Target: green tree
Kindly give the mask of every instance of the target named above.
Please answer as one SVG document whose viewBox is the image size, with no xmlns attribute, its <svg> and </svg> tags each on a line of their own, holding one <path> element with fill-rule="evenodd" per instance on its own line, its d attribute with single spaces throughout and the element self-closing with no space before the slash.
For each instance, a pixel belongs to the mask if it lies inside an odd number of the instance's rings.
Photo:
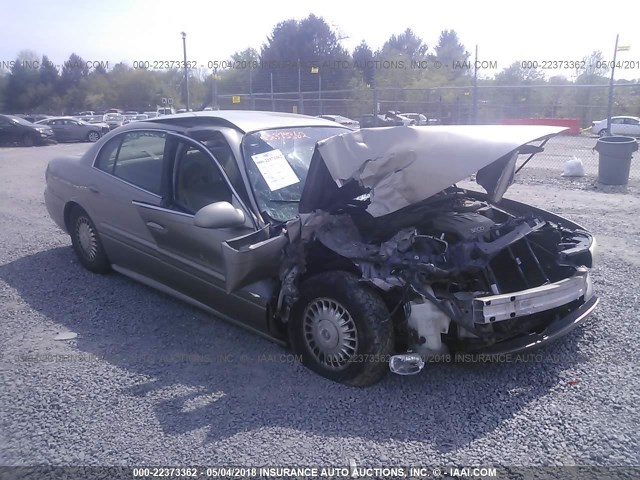
<svg viewBox="0 0 640 480">
<path fill-rule="evenodd" d="M 5 100 L 6 110 L 13 113 L 29 113 L 37 106 L 38 98 L 37 88 L 39 81 L 39 76 L 38 72 L 39 58 L 35 52 L 28 50 L 24 50 L 19 53 L 10 71 L 5 90 Z"/>
<path fill-rule="evenodd" d="M 535 89 L 534 86 L 545 84 L 544 73 L 537 69 L 533 68 L 522 68 L 521 62 L 516 61 L 495 75 L 495 85 L 505 87 L 504 89 L 495 89 L 493 101 L 502 107 L 502 116 L 514 118 L 520 117 L 541 116 L 541 89 Z"/>
<path fill-rule="evenodd" d="M 352 54 L 352 57 L 355 68 L 360 74 L 363 81 L 366 85 L 373 85 L 374 81 L 375 68 L 374 59 L 374 53 L 365 41 L 363 39 L 360 44 L 355 48 Z"/>
<path fill-rule="evenodd" d="M 350 55 L 341 45 L 336 34 L 323 18 L 312 15 L 300 21 L 292 19 L 281 22 L 276 25 L 261 50 L 260 58 L 264 67 L 260 71 L 261 78 L 259 81 L 261 85 L 270 85 L 270 75 L 273 75 L 274 92 L 294 92 L 298 90 L 299 79 L 302 90 L 312 90 L 319 86 L 319 75 L 324 90 L 346 88 L 351 78 L 351 70 L 343 67 L 350 65 Z"/>
<path fill-rule="evenodd" d="M 609 69 L 604 59 L 601 51 L 593 51 L 592 53 L 583 57 L 582 67 L 576 70 L 576 79 L 575 83 L 577 87 L 575 98 L 577 112 L 582 126 L 587 126 L 593 120 L 606 116 L 608 97 L 608 91 L 605 87 L 609 81 L 607 77 Z"/>
<path fill-rule="evenodd" d="M 439 61 L 443 67 L 442 70 L 446 72 L 446 79 L 450 81 L 469 73 L 472 70 L 468 68 L 455 68 L 466 64 L 469 58 L 470 54 L 461 43 L 455 30 L 445 30 L 440 33 L 439 41 L 435 48 L 435 54 L 431 59 Z"/>
<path fill-rule="evenodd" d="M 412 60 L 416 60 L 422 58 L 427 54 L 428 48 L 427 44 L 408 27 L 402 34 L 397 35 L 393 35 L 386 41 L 381 50 L 381 53 L 388 52 L 398 52 L 408 56 Z"/>
<path fill-rule="evenodd" d="M 84 60 L 79 55 L 72 53 L 67 61 L 64 62 L 58 85 L 67 113 L 71 113 L 85 108 L 86 92 L 88 82 L 89 68 Z"/>
</svg>

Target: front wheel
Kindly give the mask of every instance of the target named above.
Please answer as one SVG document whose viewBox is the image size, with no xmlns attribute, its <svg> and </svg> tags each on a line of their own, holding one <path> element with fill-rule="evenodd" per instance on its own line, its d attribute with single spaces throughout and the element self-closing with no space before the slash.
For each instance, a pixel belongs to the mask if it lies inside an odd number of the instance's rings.
<svg viewBox="0 0 640 480">
<path fill-rule="evenodd" d="M 383 300 L 371 289 L 359 282 L 356 276 L 345 272 L 326 272 L 312 277 L 302 284 L 300 290 L 300 297 L 292 309 L 289 324 L 289 335 L 293 350 L 302 357 L 303 364 L 320 375 L 337 382 L 358 386 L 372 385 L 382 379 L 388 370 L 388 362 L 394 346 L 393 324 L 389 316 L 389 312 Z"/>
<path fill-rule="evenodd" d="M 71 213 L 70 218 L 70 232 L 73 248 L 79 260 L 84 267 L 93 272 L 98 273 L 107 273 L 110 269 L 110 264 L 107 257 L 101 242 L 96 228 L 93 222 L 86 212 L 77 206 Z"/>
<path fill-rule="evenodd" d="M 598 134 L 600 138 L 601 137 L 604 137 L 608 135 L 608 134 L 606 129 L 601 129 L 603 130 L 600 130 Z"/>
</svg>

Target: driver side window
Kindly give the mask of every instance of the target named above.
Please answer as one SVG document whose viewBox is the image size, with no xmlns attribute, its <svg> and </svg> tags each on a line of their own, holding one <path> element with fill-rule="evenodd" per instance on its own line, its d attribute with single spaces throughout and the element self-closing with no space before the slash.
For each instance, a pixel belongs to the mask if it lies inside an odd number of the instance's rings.
<svg viewBox="0 0 640 480">
<path fill-rule="evenodd" d="M 182 210 L 189 213 L 194 214 L 203 207 L 209 204 L 223 201 L 232 202 L 232 196 L 231 191 L 217 166 L 213 161 L 203 150 L 188 144 L 182 144 L 178 147 L 174 175 L 174 204 Z"/>
</svg>

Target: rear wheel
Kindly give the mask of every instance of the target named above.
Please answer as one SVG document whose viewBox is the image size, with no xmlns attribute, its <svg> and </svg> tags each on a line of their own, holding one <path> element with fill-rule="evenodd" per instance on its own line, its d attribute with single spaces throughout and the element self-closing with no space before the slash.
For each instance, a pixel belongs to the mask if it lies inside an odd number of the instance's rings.
<svg viewBox="0 0 640 480">
<path fill-rule="evenodd" d="M 100 136 L 100 134 L 99 133 L 95 131 L 90 131 L 87 136 L 87 140 L 92 143 L 94 143 L 99 140 Z"/>
<path fill-rule="evenodd" d="M 294 352 L 300 355 L 305 366 L 328 379 L 356 386 L 365 386 L 373 384 L 382 379 L 387 372 L 389 357 L 393 351 L 393 326 L 387 307 L 381 298 L 372 290 L 361 284 L 354 275 L 339 271 L 319 274 L 305 281 L 301 286 L 299 299 L 292 309 L 289 325 L 289 335 Z"/>
<path fill-rule="evenodd" d="M 73 248 L 79 260 L 84 267 L 93 272 L 98 273 L 107 273 L 110 269 L 110 264 L 100 240 L 97 230 L 89 215 L 82 209 L 76 206 L 70 215 L 69 229 L 71 237 Z"/>
</svg>

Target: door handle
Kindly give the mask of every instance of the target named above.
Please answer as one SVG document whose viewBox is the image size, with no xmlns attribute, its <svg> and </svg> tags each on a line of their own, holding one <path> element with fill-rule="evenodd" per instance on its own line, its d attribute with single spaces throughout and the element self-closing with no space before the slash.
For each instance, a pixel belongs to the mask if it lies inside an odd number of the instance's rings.
<svg viewBox="0 0 640 480">
<path fill-rule="evenodd" d="M 91 192 L 98 194 L 100 193 L 99 189 L 95 186 L 93 185 L 89 185 L 88 188 Z"/>
<path fill-rule="evenodd" d="M 166 227 L 155 222 L 146 222 L 146 225 L 150 228 L 160 233 L 166 233 L 167 231 Z"/>
</svg>

